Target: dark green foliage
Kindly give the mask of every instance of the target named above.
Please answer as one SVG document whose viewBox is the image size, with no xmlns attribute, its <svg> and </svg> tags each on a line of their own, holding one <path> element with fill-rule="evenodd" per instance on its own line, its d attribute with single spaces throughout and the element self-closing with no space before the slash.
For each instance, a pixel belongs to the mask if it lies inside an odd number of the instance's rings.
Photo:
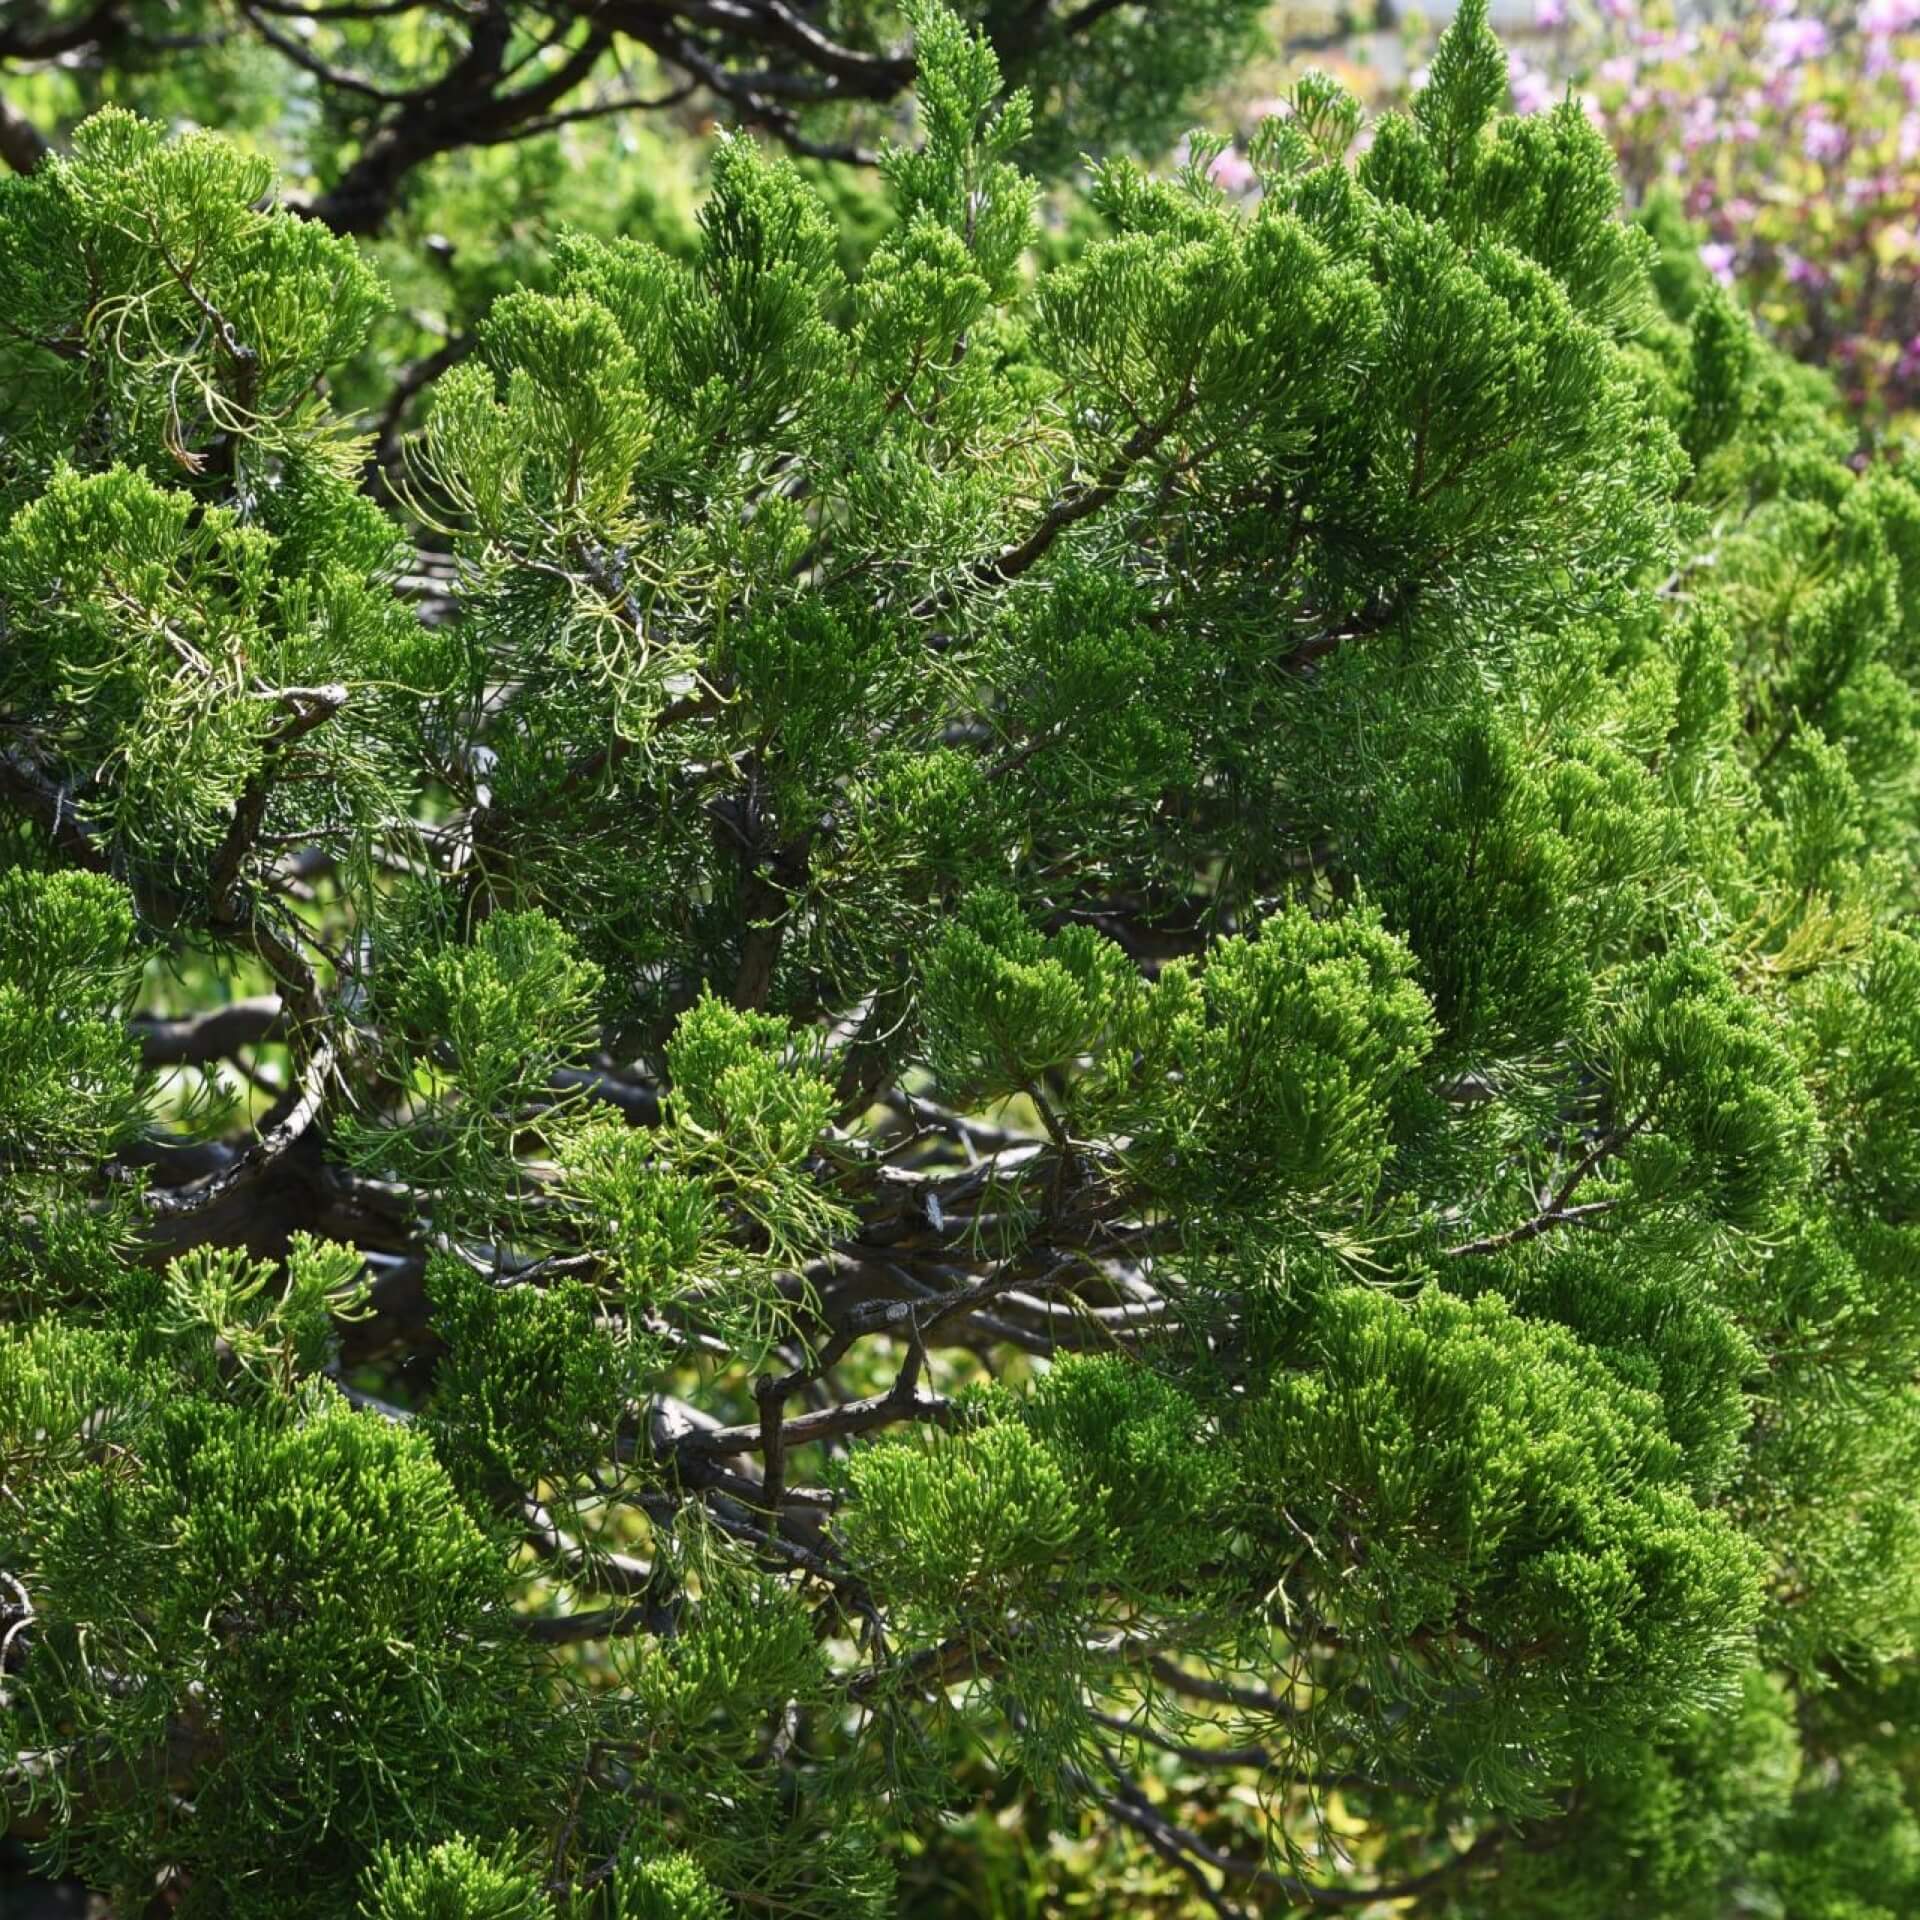
<svg viewBox="0 0 1920 1920">
<path fill-rule="evenodd" d="M 0 869 L 0 1015 L 8 1042 L 0 1061 L 0 1126 L 4 1126 L 9 1179 L 58 1178 L 74 1169 L 73 1162 L 109 1153 L 130 1139 L 143 1115 L 136 1044 L 123 1018 L 135 984 L 135 920 L 125 891 L 99 875 L 68 872 L 43 873 Z"/>
<path fill-rule="evenodd" d="M 329 1836 L 342 1830 L 430 1834 L 468 1822 L 492 1823 L 556 1757 L 541 1726 L 538 1674 L 506 1628 L 507 1573 L 423 1440 L 353 1414 L 325 1387 L 277 1398 L 258 1412 L 187 1397 L 165 1363 L 116 1364 L 108 1336 L 73 1334 L 64 1353 L 49 1327 L 7 1346 L 9 1482 L 27 1503 L 5 1523 L 8 1561 L 32 1568 L 32 1663 L 9 1693 L 23 1766 L 69 1802 L 95 1809 L 64 1836 L 74 1865 L 123 1896 L 146 1876 L 155 1841 L 145 1802 L 184 1778 L 195 1783 L 193 1826 L 164 1846 L 190 1882 L 189 1904 L 205 1913 L 334 1913 L 357 1866 Z"/>
<path fill-rule="evenodd" d="M 878 1919 L 938 1878 L 929 1846 L 992 1847 L 1105 1822 L 1088 1911 L 1364 1906 L 1473 1918 L 1898 1915 L 1916 1900 L 1913 1722 L 1920 1626 L 1920 960 L 1913 923 L 1920 764 L 1920 492 L 1898 461 L 1856 473 L 1817 379 L 1782 365 L 1701 276 L 1668 209 L 1621 225 L 1606 150 L 1572 105 L 1516 122 L 1482 6 L 1465 6 L 1416 102 L 1350 164 L 1358 107 L 1317 75 L 1254 143 L 1258 198 L 1111 159 L 1092 173 L 1093 220 L 1043 244 L 1022 153 L 1060 87 L 1123 107 L 1148 77 L 1021 57 L 1029 98 L 958 21 L 916 10 L 922 139 L 883 158 L 886 212 L 858 247 L 800 167 L 729 135 L 696 220 L 556 236 L 535 271 L 481 275 L 475 350 L 424 381 L 424 424 L 373 484 L 334 401 L 375 379 L 376 279 L 350 244 L 263 203 L 270 172 L 222 141 L 105 113 L 0 204 L 0 1804 L 36 1846 L 138 1911 L 383 1920 L 714 1920 L 737 1911 Z M 1143 58 L 1190 13 L 1118 21 Z"/>
</svg>

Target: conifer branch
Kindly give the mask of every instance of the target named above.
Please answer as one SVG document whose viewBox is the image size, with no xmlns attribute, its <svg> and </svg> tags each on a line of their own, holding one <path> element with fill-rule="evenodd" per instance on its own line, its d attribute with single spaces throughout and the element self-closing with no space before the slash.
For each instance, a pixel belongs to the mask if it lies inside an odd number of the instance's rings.
<svg viewBox="0 0 1920 1920">
<path fill-rule="evenodd" d="M 1099 1795 L 1109 1814 L 1144 1837 L 1167 1858 L 1177 1857 L 1220 1874 L 1228 1885 L 1306 1906 L 1330 1910 L 1357 1909 L 1420 1897 L 1491 1859 L 1507 1839 L 1505 1828 L 1492 1826 L 1442 1864 L 1401 1881 L 1368 1888 L 1344 1887 L 1314 1882 L 1221 1852 L 1158 1811 L 1116 1763 L 1112 1767 L 1121 1785 L 1113 1792 Z"/>
<path fill-rule="evenodd" d="M 215 899 L 225 898 L 256 841 L 275 782 L 283 773 L 279 758 L 284 750 L 338 713 L 350 697 L 345 686 L 337 685 L 261 692 L 288 709 L 290 718 L 263 743 L 263 761 L 249 778 L 235 806 L 229 828 L 213 858 L 208 890 Z"/>
<path fill-rule="evenodd" d="M 207 1211 L 245 1182 L 259 1175 L 300 1141 L 319 1114 L 336 1061 L 334 1043 L 324 1032 L 312 1045 L 301 1068 L 294 1099 L 285 1112 L 225 1168 L 184 1190 L 150 1189 L 142 1199 L 147 1212 L 162 1220 L 178 1220 Z"/>
<path fill-rule="evenodd" d="M 1563 1225 L 1577 1224 L 1606 1215 L 1619 1204 L 1615 1199 L 1577 1205 L 1570 1204 L 1576 1191 L 1603 1160 L 1619 1153 L 1651 1122 L 1655 1111 L 1650 1107 L 1628 1126 L 1605 1133 L 1576 1164 L 1547 1203 L 1532 1218 L 1506 1230 L 1442 1249 L 1446 1257 L 1471 1257 L 1502 1251 L 1536 1238 Z"/>
<path fill-rule="evenodd" d="M 885 1393 L 848 1401 L 787 1419 L 782 1426 L 782 1442 L 788 1448 L 851 1437 L 897 1424 L 919 1422 L 943 1426 L 954 1417 L 951 1401 L 939 1396 L 902 1395 L 891 1388 Z M 724 1457 L 729 1454 L 759 1452 L 765 1443 L 761 1424 L 753 1423 L 682 1436 L 674 1450 L 684 1458 L 690 1456 Z"/>
<path fill-rule="evenodd" d="M 197 1014 L 162 1020 L 146 1019 L 135 1021 L 144 1063 L 150 1067 L 207 1064 L 232 1057 L 242 1049 L 283 1038 L 287 1030 L 282 999 L 277 994 L 246 997 Z"/>
</svg>

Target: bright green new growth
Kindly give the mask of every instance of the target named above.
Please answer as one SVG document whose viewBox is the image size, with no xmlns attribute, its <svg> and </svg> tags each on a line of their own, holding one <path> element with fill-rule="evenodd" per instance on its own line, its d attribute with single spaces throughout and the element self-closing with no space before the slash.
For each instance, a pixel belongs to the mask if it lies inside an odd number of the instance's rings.
<svg viewBox="0 0 1920 1920">
<path fill-rule="evenodd" d="M 490 1854 L 463 1837 L 404 1853 L 384 1848 L 367 1874 L 367 1894 L 358 1910 L 365 1920 L 541 1920 L 555 1910 L 537 1865 L 518 1862 L 510 1849 Z M 606 1890 L 598 1903 L 575 1899 L 562 1909 L 570 1915 L 603 1914 L 610 1920 L 724 1920 L 725 1905 L 691 1859 L 682 1854 L 621 1863 L 602 1883 Z"/>
<path fill-rule="evenodd" d="M 566 233 L 545 286 L 504 291 L 411 445 L 411 536 L 366 496 L 326 387 L 378 300 L 351 247 L 263 201 L 269 179 L 229 146 L 106 113 L 0 204 L 0 1803 L 29 1840 L 139 1914 L 158 1888 L 186 1920 L 678 1920 L 928 1911 L 975 1866 L 948 1819 L 1030 1787 L 1043 1828 L 1097 1817 L 1215 1912 L 1332 1902 L 1454 1916 L 1878 1915 L 1920 1902 L 1910 1725 L 1920 1705 L 1920 953 L 1912 927 L 1920 721 L 1920 492 L 1897 462 L 1856 474 L 1819 385 L 1766 350 L 1663 223 L 1620 224 L 1606 146 L 1574 107 L 1505 119 L 1503 57 L 1469 4 L 1416 103 L 1351 160 L 1359 109 L 1316 75 L 1256 142 L 1257 199 L 1115 161 L 1094 172 L 1095 230 L 1042 255 L 1019 146 L 1031 122 L 982 41 L 919 8 L 922 141 L 883 160 L 894 222 L 855 274 L 822 198 L 744 136 L 722 143 L 691 253 Z M 1112 1843 L 1083 1904 L 1118 1912 L 1138 1869 Z"/>
</svg>

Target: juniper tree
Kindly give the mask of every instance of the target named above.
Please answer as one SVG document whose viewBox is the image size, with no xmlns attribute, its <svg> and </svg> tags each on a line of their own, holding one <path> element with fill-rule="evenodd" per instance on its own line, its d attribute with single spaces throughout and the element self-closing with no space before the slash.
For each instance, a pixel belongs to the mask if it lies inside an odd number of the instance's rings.
<svg viewBox="0 0 1920 1920">
<path fill-rule="evenodd" d="M 402 525 L 357 488 L 364 445 L 330 396 L 382 298 L 353 244 L 276 206 L 264 162 L 109 109 L 0 197 L 0 800 L 1 1790 L 17 1830 L 135 1914 L 653 1917 L 913 1911 L 904 1845 L 965 1807 L 983 1768 L 1063 1825 L 1099 1818 L 1216 1912 L 1397 1902 L 1437 1915 L 1895 1914 L 1920 1894 L 1913 1760 L 1920 967 L 1912 904 L 1920 492 L 1893 465 L 1856 473 L 1818 377 L 1778 360 L 1662 223 L 1622 224 L 1605 146 L 1574 106 L 1508 119 L 1502 53 L 1469 3 L 1409 111 L 1376 124 L 1316 75 L 1254 144 L 1258 200 L 1120 159 L 1093 172 L 1099 236 L 1063 257 L 1036 254 L 1029 101 L 952 16 L 917 9 L 919 142 L 882 157 L 895 222 L 855 282 L 815 191 L 744 136 L 721 147 L 690 262 L 638 241 L 559 235 L 546 290 L 508 292 L 430 398 Z M 419 542 L 450 586 L 421 610 Z"/>
</svg>

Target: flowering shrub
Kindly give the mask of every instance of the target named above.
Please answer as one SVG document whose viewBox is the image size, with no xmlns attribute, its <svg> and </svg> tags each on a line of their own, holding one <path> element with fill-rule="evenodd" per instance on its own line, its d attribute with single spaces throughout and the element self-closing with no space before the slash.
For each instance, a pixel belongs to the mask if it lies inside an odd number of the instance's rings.
<svg viewBox="0 0 1920 1920">
<path fill-rule="evenodd" d="M 1920 403 L 1920 0 L 1873 0 L 1808 12 L 1777 0 L 1715 20 L 1689 23 L 1689 9 L 1639 9 L 1622 0 L 1575 9 L 1565 0 L 1541 0 L 1537 20 L 1552 36 L 1537 58 L 1514 62 L 1514 92 L 1523 109 L 1553 88 L 1548 70 L 1580 85 L 1619 153 L 1630 196 L 1639 199 L 1669 183 L 1705 230 L 1702 260 L 1721 282 L 1739 285 L 1763 321 L 1800 356 L 1828 365 L 1857 411 L 1876 426 Z"/>
</svg>

